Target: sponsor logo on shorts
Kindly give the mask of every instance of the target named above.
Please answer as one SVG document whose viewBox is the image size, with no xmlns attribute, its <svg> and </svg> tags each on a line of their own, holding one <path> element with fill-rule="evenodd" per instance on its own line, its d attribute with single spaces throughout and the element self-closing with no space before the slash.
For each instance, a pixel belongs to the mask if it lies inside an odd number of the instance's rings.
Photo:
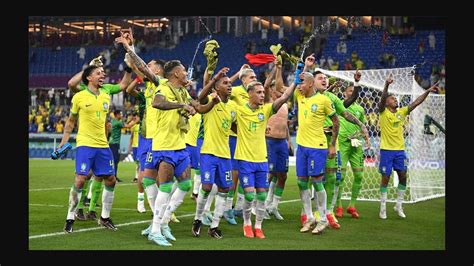
<svg viewBox="0 0 474 266">
<path fill-rule="evenodd" d="M 246 176 L 243 177 L 243 182 L 244 184 L 248 184 L 248 177 Z"/>
<path fill-rule="evenodd" d="M 206 181 L 210 181 L 210 172 L 206 171 L 204 175 L 204 180 Z"/>
<path fill-rule="evenodd" d="M 87 164 L 86 166 L 86 163 L 82 163 L 81 166 L 81 172 L 84 172 L 86 168 Z"/>
<path fill-rule="evenodd" d="M 274 166 L 271 162 L 269 165 L 270 172 L 271 171 L 272 171 Z"/>
</svg>

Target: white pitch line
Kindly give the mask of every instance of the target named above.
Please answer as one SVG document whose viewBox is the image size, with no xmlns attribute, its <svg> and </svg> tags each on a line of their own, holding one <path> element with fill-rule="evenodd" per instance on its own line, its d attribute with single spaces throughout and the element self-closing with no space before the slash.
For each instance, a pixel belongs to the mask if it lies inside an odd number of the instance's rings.
<svg viewBox="0 0 474 266">
<path fill-rule="evenodd" d="M 51 207 L 66 208 L 66 206 L 64 205 L 60 205 L 44 204 L 29 204 L 30 206 L 45 207 Z M 126 211 L 136 211 L 136 209 L 124 208 L 113 208 L 113 210 Z M 88 209 L 87 207 L 86 209 Z"/>
<path fill-rule="evenodd" d="M 47 188 L 33 189 L 29 189 L 29 192 L 39 191 L 43 191 L 60 190 L 64 190 L 72 188 L 70 187 L 63 187 L 61 188 Z M 124 186 L 137 185 L 136 183 L 133 183 L 129 184 L 118 184 L 115 186 Z"/>
<path fill-rule="evenodd" d="M 57 233 L 53 233 L 37 235 L 29 236 L 29 239 L 43 238 L 48 237 L 68 234 L 69 233 L 61 232 L 55 232 Z M 116 225 L 116 227 L 121 227 L 130 225 L 139 224 L 150 222 L 150 219 L 148 220 L 139 221 L 126 223 Z M 97 230 L 104 229 L 106 228 L 102 227 L 96 227 L 83 229 L 75 230 L 74 233 L 84 232 Z M 300 199 L 292 199 L 294 200 L 281 201 L 280 204 L 295 202 L 300 201 Z M 196 213 L 188 213 L 190 214 L 186 214 L 177 216 L 177 218 L 187 217 L 196 215 L 194 214 Z M 59 206 L 63 207 L 64 206 L 58 205 L 47 205 L 50 206 Z M 117 208 L 113 208 L 113 210 L 119 209 Z M 40 204 L 36 204 L 34 205 L 38 205 Z"/>
</svg>

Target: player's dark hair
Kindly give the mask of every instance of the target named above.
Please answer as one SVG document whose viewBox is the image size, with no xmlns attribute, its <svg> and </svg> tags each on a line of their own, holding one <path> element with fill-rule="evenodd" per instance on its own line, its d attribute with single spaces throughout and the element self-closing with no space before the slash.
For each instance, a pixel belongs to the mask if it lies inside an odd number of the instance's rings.
<svg viewBox="0 0 474 266">
<path fill-rule="evenodd" d="M 114 116 L 121 113 L 121 110 L 116 110 L 112 113 L 114 113 Z"/>
<path fill-rule="evenodd" d="M 182 65 L 180 61 L 178 60 L 170 60 L 164 64 L 164 72 L 165 78 L 170 78 L 168 77 L 172 74 L 171 73 L 175 67 Z"/>
<path fill-rule="evenodd" d="M 83 70 L 83 73 L 81 78 L 83 83 L 86 85 L 88 85 L 89 81 L 87 79 L 95 69 L 99 68 L 98 66 L 92 65 L 90 66 L 89 66 Z"/>
</svg>

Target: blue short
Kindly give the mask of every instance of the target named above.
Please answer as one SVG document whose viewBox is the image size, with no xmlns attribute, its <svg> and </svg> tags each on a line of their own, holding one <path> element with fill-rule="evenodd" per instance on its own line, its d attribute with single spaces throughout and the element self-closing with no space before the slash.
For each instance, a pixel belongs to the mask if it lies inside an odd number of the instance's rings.
<svg viewBox="0 0 474 266">
<path fill-rule="evenodd" d="M 190 164 L 192 169 L 198 170 L 200 167 L 200 154 L 197 146 L 192 146 L 188 144 L 186 144 L 186 151 L 189 153 L 190 157 Z"/>
<path fill-rule="evenodd" d="M 137 158 L 138 154 L 138 147 L 133 147 L 132 150 L 132 156 L 134 161 L 137 162 L 138 160 L 138 156 Z"/>
<path fill-rule="evenodd" d="M 232 170 L 239 170 L 239 165 L 237 161 L 237 160 L 234 159 L 234 155 L 236 147 L 237 139 L 235 136 L 229 136 L 229 145 L 231 154 L 231 158 Z"/>
<path fill-rule="evenodd" d="M 201 184 L 216 184 L 220 188 L 227 188 L 232 186 L 232 176 L 231 172 L 232 168 L 230 159 L 223 158 L 219 157 L 209 154 L 201 154 Z"/>
<path fill-rule="evenodd" d="M 310 148 L 298 145 L 296 157 L 296 171 L 297 177 L 303 177 L 318 176 L 324 174 L 325 170 L 326 161 L 328 152 L 328 149 L 320 149 Z"/>
<path fill-rule="evenodd" d="M 257 163 L 244 161 L 240 160 L 237 160 L 239 167 L 239 178 L 241 186 L 245 189 L 247 187 L 263 188 L 267 189 L 269 186 L 267 175 L 268 175 L 268 163 L 266 162 Z"/>
<path fill-rule="evenodd" d="M 152 151 L 152 157 L 147 160 L 145 164 L 145 168 L 150 169 L 158 169 L 161 162 L 165 162 L 171 164 L 174 168 L 174 176 L 178 178 L 183 174 L 190 163 L 189 153 L 184 149 L 179 150 L 175 150 L 157 151 Z"/>
<path fill-rule="evenodd" d="M 111 175 L 115 175 L 114 165 L 114 161 L 113 157 L 112 152 L 109 148 L 97 148 L 85 146 L 77 147 L 76 154 L 75 164 L 76 168 L 76 175 L 87 175 L 91 168 L 95 176 L 105 175 L 109 176 Z"/>
<path fill-rule="evenodd" d="M 407 158 L 404 150 L 382 150 L 381 148 L 380 153 L 380 158 L 379 171 L 382 175 L 389 176 L 391 175 L 392 171 L 392 169 L 398 171 L 407 171 L 408 160 Z"/>
<path fill-rule="evenodd" d="M 288 172 L 289 158 L 289 154 L 288 143 L 286 139 L 276 139 L 267 137 L 266 139 L 268 158 L 268 164 L 270 172 L 286 173 Z"/>
<path fill-rule="evenodd" d="M 145 168 L 146 160 L 148 156 L 148 153 L 150 154 L 149 156 L 153 156 L 151 155 L 152 139 L 150 138 L 145 138 L 140 134 L 139 133 L 139 137 L 138 154 L 138 158 L 140 166 L 140 171 L 143 171 Z"/>
</svg>

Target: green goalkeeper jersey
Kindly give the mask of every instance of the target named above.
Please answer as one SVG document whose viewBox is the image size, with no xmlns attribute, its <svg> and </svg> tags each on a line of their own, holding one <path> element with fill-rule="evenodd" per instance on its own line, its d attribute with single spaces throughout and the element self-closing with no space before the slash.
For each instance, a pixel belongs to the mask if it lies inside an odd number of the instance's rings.
<svg viewBox="0 0 474 266">
<path fill-rule="evenodd" d="M 346 139 L 348 137 L 360 131 L 361 129 L 359 126 L 348 121 L 343 117 L 341 115 L 340 120 L 340 126 L 339 135 L 338 135 L 341 140 L 341 141 Z M 365 112 L 363 107 L 356 103 L 352 103 L 346 110 L 353 115 L 359 120 L 363 123 L 367 122 L 366 121 L 365 116 Z"/>
<path fill-rule="evenodd" d="M 335 94 L 326 91 L 324 94 L 326 96 L 331 100 L 333 107 L 333 108 L 336 112 L 336 114 L 340 116 L 346 109 L 342 100 L 338 98 Z M 322 126 L 326 127 L 330 127 L 333 125 L 331 120 L 328 115 L 325 118 L 324 125 Z"/>
</svg>

